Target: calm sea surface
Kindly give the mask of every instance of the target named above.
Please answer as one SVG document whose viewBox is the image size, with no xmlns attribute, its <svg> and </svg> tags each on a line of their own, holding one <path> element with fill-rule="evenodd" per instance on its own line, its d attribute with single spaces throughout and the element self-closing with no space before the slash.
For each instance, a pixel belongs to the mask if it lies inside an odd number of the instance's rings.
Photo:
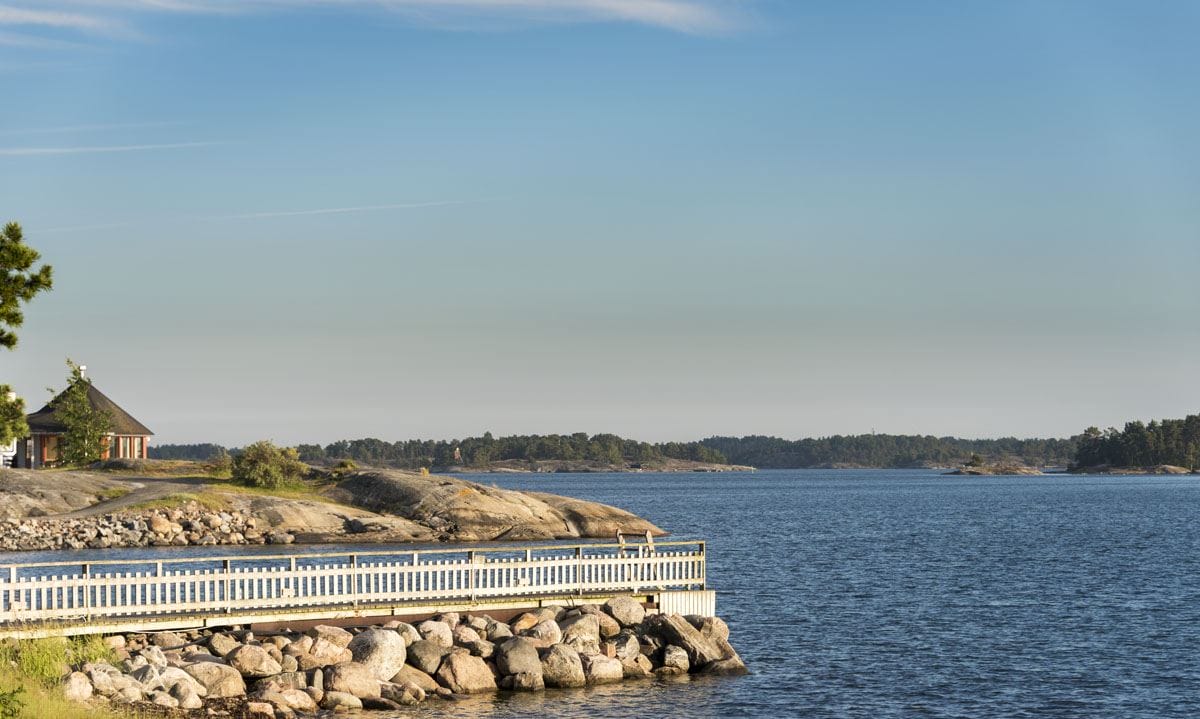
<svg viewBox="0 0 1200 719">
<path fill-rule="evenodd" d="M 736 474 L 603 475 L 479 475 L 470 478 L 508 488 L 550 491 L 610 503 L 643 515 L 682 538 L 709 539 L 709 584 L 719 592 L 717 612 L 731 624 L 732 641 L 755 674 L 741 678 L 704 678 L 444 703 L 434 702 L 400 716 L 457 717 L 759 717 L 1200 717 L 1200 479 L 1189 477 L 946 477 L 927 471 L 803 471 Z"/>
</svg>

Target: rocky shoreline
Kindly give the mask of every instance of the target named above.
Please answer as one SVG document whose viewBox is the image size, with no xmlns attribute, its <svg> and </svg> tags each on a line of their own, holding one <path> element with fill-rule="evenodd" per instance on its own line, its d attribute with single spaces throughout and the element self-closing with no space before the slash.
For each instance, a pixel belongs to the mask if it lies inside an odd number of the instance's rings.
<svg viewBox="0 0 1200 719">
<path fill-rule="evenodd" d="M 0 551 L 310 543 L 409 543 L 554 540 L 615 537 L 617 530 L 629 534 L 663 536 L 665 532 L 648 521 L 619 508 L 558 495 L 510 490 L 454 478 L 378 470 L 352 472 L 332 481 L 311 484 L 306 494 L 287 496 L 248 492 L 225 481 L 202 478 L 144 478 L 76 472 L 8 472 L 3 477 L 15 480 L 0 489 Z"/>
<path fill-rule="evenodd" d="M 443 613 L 413 626 L 399 621 L 350 629 L 319 625 L 306 631 L 259 635 L 243 629 L 112 635 L 104 639 L 114 654 L 109 662 L 91 662 L 74 667 L 63 679 L 63 695 L 74 701 L 128 708 L 133 713 L 165 712 L 175 716 L 272 718 L 358 710 L 394 710 L 432 700 L 503 691 L 540 691 L 546 688 L 569 688 L 685 674 L 738 675 L 748 671 L 729 641 L 729 629 L 722 619 L 650 613 L 632 597 L 615 597 L 602 605 L 550 606 L 524 612 L 508 623 L 480 614 Z"/>
</svg>

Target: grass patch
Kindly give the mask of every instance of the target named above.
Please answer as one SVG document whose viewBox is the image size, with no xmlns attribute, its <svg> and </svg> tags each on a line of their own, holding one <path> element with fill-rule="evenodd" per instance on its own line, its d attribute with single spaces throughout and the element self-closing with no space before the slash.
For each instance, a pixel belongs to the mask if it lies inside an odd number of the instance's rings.
<svg viewBox="0 0 1200 719">
<path fill-rule="evenodd" d="M 71 666 L 94 661 L 112 661 L 116 658 L 99 635 L 70 638 L 54 638 L 31 640 L 13 640 L 0 642 L 0 717 L 30 719 L 119 719 L 122 715 L 105 708 L 74 703 L 64 698 L 59 689 L 59 683 Z"/>
<path fill-rule="evenodd" d="M 120 498 L 130 493 L 132 490 L 128 488 L 120 487 L 114 487 L 108 489 L 102 490 L 96 493 L 96 495 L 100 501 L 108 501 Z"/>
<path fill-rule="evenodd" d="M 218 493 L 205 490 L 200 492 L 192 493 L 178 493 L 167 495 L 163 497 L 131 505 L 128 509 L 133 510 L 173 509 L 182 507 L 190 502 L 194 502 L 204 508 L 211 511 L 224 511 L 230 509 L 230 502 Z"/>
</svg>

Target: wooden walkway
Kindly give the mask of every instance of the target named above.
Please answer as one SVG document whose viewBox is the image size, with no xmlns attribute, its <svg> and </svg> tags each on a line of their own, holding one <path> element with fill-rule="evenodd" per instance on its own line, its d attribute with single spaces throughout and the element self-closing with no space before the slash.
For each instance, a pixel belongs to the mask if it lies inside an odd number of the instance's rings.
<svg viewBox="0 0 1200 719">
<path fill-rule="evenodd" d="M 712 615 L 715 611 L 715 594 L 706 589 L 705 542 L 662 542 L 642 544 L 593 544 L 471 548 L 347 553 L 304 553 L 221 557 L 187 554 L 179 559 L 0 565 L 0 636 L 62 635 L 355 617 L 410 616 L 439 611 L 478 611 L 603 600 L 618 594 L 639 595 L 672 611 Z"/>
</svg>

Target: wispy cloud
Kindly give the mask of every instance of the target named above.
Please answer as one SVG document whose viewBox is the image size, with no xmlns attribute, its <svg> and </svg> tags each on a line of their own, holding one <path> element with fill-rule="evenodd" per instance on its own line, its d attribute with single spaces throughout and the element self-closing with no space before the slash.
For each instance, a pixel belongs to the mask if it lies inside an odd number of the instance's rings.
<svg viewBox="0 0 1200 719">
<path fill-rule="evenodd" d="M 126 145 L 59 147 L 16 147 L 0 148 L 0 156 L 74 155 L 81 154 L 116 153 L 203 147 L 226 144 L 221 142 L 181 142 L 177 143 Z"/>
<path fill-rule="evenodd" d="M 729 0 L 45 0 L 63 10 L 84 11 L 89 15 L 67 14 L 82 22 L 88 19 L 104 23 L 123 13 L 180 13 L 233 14 L 334 9 L 366 11 L 382 10 L 408 14 L 415 19 L 433 20 L 450 18 L 475 17 L 533 21 L 586 22 L 624 22 L 653 26 L 680 32 L 699 33 L 727 30 L 735 24 L 729 7 L 736 3 Z"/>
<path fill-rule="evenodd" d="M 114 22 L 104 17 L 57 10 L 33 10 L 5 5 L 0 5 L 0 25 L 27 26 L 35 26 L 85 31 L 109 31 L 115 26 Z"/>
</svg>

